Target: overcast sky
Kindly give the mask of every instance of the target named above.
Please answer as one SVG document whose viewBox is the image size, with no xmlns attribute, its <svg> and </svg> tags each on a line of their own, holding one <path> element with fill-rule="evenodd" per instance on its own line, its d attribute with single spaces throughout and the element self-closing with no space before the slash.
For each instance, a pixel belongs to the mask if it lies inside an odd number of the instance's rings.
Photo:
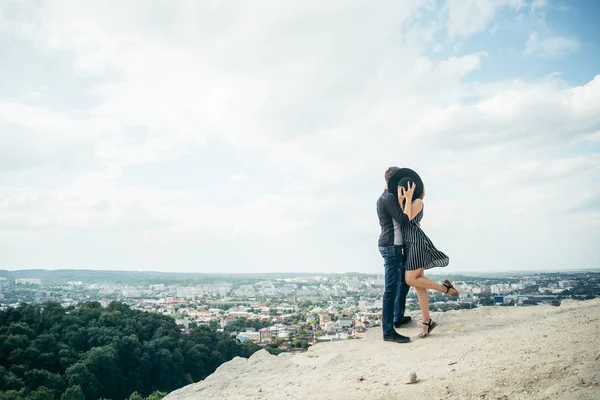
<svg viewBox="0 0 600 400">
<path fill-rule="evenodd" d="M 434 272 L 570 269 L 600 267 L 600 28 L 600 2 L 555 0 L 224 1 L 36 1 L 0 0 L 0 269 L 59 268 L 142 270 L 194 272 L 383 272 L 382 260 L 377 249 L 379 228 L 374 205 L 384 186 L 384 170 L 391 165 L 411 167 L 420 173 L 427 187 L 422 227 L 438 248 L 450 256 L 450 266 Z"/>
</svg>

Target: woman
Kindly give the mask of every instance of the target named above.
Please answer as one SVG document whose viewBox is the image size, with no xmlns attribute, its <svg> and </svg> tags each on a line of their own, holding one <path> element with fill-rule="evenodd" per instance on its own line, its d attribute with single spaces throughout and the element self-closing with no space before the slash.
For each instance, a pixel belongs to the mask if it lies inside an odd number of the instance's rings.
<svg viewBox="0 0 600 400">
<path fill-rule="evenodd" d="M 398 198 L 401 208 L 408 218 L 409 222 L 402 224 L 401 228 L 405 251 L 405 280 L 408 285 L 415 287 L 422 316 L 423 331 L 418 336 L 422 338 L 426 338 L 437 325 L 430 317 L 429 310 L 429 302 L 427 289 L 433 289 L 450 295 L 455 298 L 459 298 L 459 292 L 448 279 L 441 285 L 434 282 L 424 276 L 424 270 L 436 267 L 444 267 L 448 265 L 449 261 L 448 257 L 436 248 L 420 227 L 420 222 L 423 216 L 423 210 L 424 186 L 419 198 L 413 199 L 416 185 L 412 178 L 403 178 L 398 181 Z"/>
</svg>

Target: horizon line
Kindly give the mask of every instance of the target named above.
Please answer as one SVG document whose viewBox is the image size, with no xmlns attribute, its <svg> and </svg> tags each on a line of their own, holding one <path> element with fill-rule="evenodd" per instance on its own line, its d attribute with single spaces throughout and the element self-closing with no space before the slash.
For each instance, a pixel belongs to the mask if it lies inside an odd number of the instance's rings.
<svg viewBox="0 0 600 400">
<path fill-rule="evenodd" d="M 24 269 L 0 269 L 0 272 L 15 272 L 38 271 L 52 272 L 65 271 L 94 272 L 127 273 L 146 273 L 169 274 L 210 275 L 251 275 L 255 274 L 266 275 L 275 275 L 279 274 L 292 275 L 349 275 L 353 274 L 368 275 L 383 275 L 383 273 L 350 271 L 342 272 L 297 272 L 299 271 L 285 272 L 281 271 L 275 272 L 196 272 L 144 270 L 91 269 L 61 268 L 54 269 L 34 268 L 28 268 Z M 541 274 L 563 272 L 585 272 L 600 271 L 600 267 L 590 267 L 586 268 L 566 269 L 527 270 L 509 270 L 487 271 L 480 271 L 466 270 L 452 271 L 447 274 L 432 272 L 428 275 L 458 275 L 475 274 L 480 275 L 499 274 L 524 273 Z"/>
</svg>

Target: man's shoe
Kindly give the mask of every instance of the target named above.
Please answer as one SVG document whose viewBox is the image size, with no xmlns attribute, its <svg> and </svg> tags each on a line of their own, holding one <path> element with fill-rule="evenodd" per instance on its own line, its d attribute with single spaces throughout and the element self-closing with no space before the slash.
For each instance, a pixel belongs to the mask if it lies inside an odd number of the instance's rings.
<svg viewBox="0 0 600 400">
<path fill-rule="evenodd" d="M 406 337 L 396 333 L 395 333 L 391 335 L 384 335 L 384 341 L 389 341 L 399 343 L 406 343 L 410 342 L 410 338 L 408 337 Z"/>
<path fill-rule="evenodd" d="M 401 326 L 409 323 L 413 320 L 412 319 L 410 316 L 407 316 L 403 317 L 403 320 L 394 322 L 394 327 L 397 328 L 401 327 Z"/>
</svg>

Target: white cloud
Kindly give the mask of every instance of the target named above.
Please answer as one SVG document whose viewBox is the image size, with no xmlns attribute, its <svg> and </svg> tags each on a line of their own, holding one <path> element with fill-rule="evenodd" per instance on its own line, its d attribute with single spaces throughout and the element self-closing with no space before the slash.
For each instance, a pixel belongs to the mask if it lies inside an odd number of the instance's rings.
<svg viewBox="0 0 600 400">
<path fill-rule="evenodd" d="M 240 173 L 236 173 L 232 175 L 230 180 L 231 180 L 232 183 L 235 183 L 241 181 L 244 177 L 244 175 Z"/>
<path fill-rule="evenodd" d="M 490 25 L 499 10 L 506 7 L 515 10 L 522 8 L 525 4 L 524 0 L 448 0 L 446 3 L 446 8 L 448 15 L 448 33 L 451 39 L 458 36 L 467 36 L 485 29 Z"/>
<path fill-rule="evenodd" d="M 392 2 L 375 8 L 370 2 L 262 2 L 255 4 L 220 2 L 101 2 L 55 1 L 3 11 L 16 46 L 31 46 L 42 59 L 60 60 L 85 102 L 68 107 L 60 103 L 61 95 L 47 90 L 33 105 L 30 98 L 0 97 L 0 144 L 4 174 L 0 178 L 0 239 L 3 264 L 16 267 L 101 267 L 211 271 L 281 270 L 379 271 L 380 261 L 374 248 L 378 231 L 373 205 L 383 185 L 383 172 L 390 163 L 410 166 L 422 173 L 427 185 L 425 228 L 437 245 L 452 256 L 451 269 L 570 267 L 568 254 L 545 250 L 547 243 L 532 243 L 536 237 L 561 242 L 577 237 L 579 261 L 590 262 L 591 240 L 600 230 L 597 203 L 598 156 L 563 153 L 596 137 L 600 131 L 600 76 L 575 88 L 553 75 L 539 80 L 471 81 L 471 73 L 485 74 L 490 59 L 484 48 L 467 53 L 454 41 L 497 25 L 500 13 L 538 4 L 513 1 L 448 1 L 442 15 L 423 23 L 421 13 L 430 14 L 435 7 L 431 1 Z M 580 196 L 567 205 L 553 203 L 569 181 L 581 188 Z M 514 255 L 497 255 L 498 249 L 514 248 Z M 40 249 L 37 254 L 30 254 L 25 242 Z"/>
<path fill-rule="evenodd" d="M 580 47 L 579 43 L 576 39 L 572 39 L 560 36 L 556 36 L 541 38 L 537 32 L 531 32 L 526 43 L 524 53 L 527 55 L 531 55 L 542 58 L 559 58 L 568 54 L 578 52 Z"/>
<path fill-rule="evenodd" d="M 542 11 L 543 10 L 548 6 L 548 0 L 534 0 L 531 2 L 530 9 L 532 13 L 534 13 L 538 12 L 539 9 L 541 13 Z"/>
</svg>

